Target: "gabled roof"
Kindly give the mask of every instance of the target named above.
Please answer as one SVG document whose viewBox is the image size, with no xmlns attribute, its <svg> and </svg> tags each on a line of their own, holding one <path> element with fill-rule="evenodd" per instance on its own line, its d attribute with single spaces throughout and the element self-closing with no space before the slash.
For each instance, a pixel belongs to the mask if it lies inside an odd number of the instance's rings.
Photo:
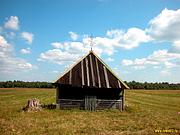
<svg viewBox="0 0 180 135">
<path fill-rule="evenodd" d="M 67 84 L 79 87 L 85 87 L 110 88 L 118 88 L 129 89 L 129 87 L 119 78 L 118 78 L 106 64 L 92 51 L 91 50 L 88 54 L 83 57 L 74 65 L 62 75 L 61 76 L 55 83 L 63 84 Z"/>
</svg>

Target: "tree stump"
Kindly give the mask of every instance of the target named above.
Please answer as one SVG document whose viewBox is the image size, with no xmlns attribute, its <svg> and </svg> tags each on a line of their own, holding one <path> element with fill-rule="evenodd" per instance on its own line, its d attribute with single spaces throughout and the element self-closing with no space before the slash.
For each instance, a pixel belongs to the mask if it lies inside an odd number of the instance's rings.
<svg viewBox="0 0 180 135">
<path fill-rule="evenodd" d="M 28 112 L 31 111 L 35 111 L 36 112 L 41 110 L 42 108 L 39 100 L 35 98 L 33 99 L 29 99 L 28 102 L 27 106 L 24 108 L 23 109 L 23 110 Z"/>
</svg>

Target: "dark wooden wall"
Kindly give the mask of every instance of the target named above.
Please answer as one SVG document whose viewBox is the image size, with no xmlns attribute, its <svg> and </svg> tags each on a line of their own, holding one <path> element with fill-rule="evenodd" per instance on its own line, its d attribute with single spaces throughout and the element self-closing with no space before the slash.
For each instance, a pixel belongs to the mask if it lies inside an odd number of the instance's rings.
<svg viewBox="0 0 180 135">
<path fill-rule="evenodd" d="M 57 98 L 62 99 L 84 99 L 86 95 L 87 96 L 96 96 L 98 100 L 99 99 L 107 99 L 116 100 L 120 99 L 120 94 L 123 90 L 119 88 L 96 88 L 82 87 L 84 88 L 80 87 L 73 87 L 69 85 L 58 85 L 58 93 Z"/>
<path fill-rule="evenodd" d="M 123 89 L 111 88 L 89 88 L 83 87 L 85 88 L 77 87 L 73 87 L 69 85 L 59 85 L 58 84 L 56 96 L 57 94 L 56 101 L 57 103 L 60 108 L 64 108 L 68 109 L 75 108 L 90 110 L 94 111 L 95 110 L 107 109 L 111 108 L 115 108 L 121 110 L 123 110 L 124 98 L 124 91 Z M 87 97 L 96 97 L 92 100 L 88 100 Z M 89 104 L 93 106 L 89 108 Z"/>
</svg>

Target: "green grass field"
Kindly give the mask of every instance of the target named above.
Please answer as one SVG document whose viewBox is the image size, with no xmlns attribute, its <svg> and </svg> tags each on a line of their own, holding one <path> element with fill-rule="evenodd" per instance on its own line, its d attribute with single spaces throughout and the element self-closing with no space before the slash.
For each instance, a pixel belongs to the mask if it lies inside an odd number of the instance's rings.
<svg viewBox="0 0 180 135">
<path fill-rule="evenodd" d="M 180 131 L 180 114 L 177 112 L 180 112 L 180 90 L 161 90 L 157 91 L 151 90 L 127 90 L 125 93 L 125 99 L 126 107 L 125 111 L 121 112 L 117 110 L 106 110 L 94 112 L 90 112 L 81 110 L 60 110 L 56 109 L 52 110 L 44 109 L 39 112 L 22 112 L 21 109 L 27 104 L 27 100 L 31 98 L 38 98 L 41 102 L 46 104 L 55 103 L 55 89 L 23 89 L 14 88 L 10 89 L 0 89 L 0 135 L 21 134 L 19 135 L 31 134 L 35 134 L 52 135 L 56 134 L 65 135 L 77 135 L 81 134 L 94 135 L 113 135 L 136 134 L 149 135 L 153 134 L 157 135 L 162 134 L 171 134 L 169 133 L 155 133 L 154 130 L 161 130 L 176 129 Z M 173 134 L 180 134 L 174 132 Z"/>
</svg>

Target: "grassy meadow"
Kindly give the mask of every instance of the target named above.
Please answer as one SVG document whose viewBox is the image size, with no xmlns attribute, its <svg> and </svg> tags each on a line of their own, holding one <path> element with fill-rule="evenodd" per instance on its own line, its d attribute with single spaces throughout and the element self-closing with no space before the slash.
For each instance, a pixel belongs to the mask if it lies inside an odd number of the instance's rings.
<svg viewBox="0 0 180 135">
<path fill-rule="evenodd" d="M 80 110 L 74 110 L 44 109 L 39 112 L 21 112 L 22 108 L 27 104 L 27 100 L 31 98 L 38 98 L 43 103 L 48 104 L 55 103 L 55 89 L 33 89 L 13 88 L 9 88 L 5 89 L 1 88 L 0 91 L 0 135 L 7 135 L 16 134 L 23 135 L 27 134 L 58 135 L 77 135 L 82 134 L 89 135 L 121 135 L 128 134 L 130 135 L 135 134 L 149 135 L 153 134 L 157 135 L 162 134 L 180 134 L 175 132 L 173 133 L 157 133 L 153 131 L 157 130 L 161 130 L 176 129 L 180 131 L 180 90 L 157 90 L 159 91 L 151 90 L 129 90 L 125 91 L 125 99 L 126 107 L 125 111 L 121 112 L 117 110 L 106 110 L 91 112 Z"/>
</svg>

